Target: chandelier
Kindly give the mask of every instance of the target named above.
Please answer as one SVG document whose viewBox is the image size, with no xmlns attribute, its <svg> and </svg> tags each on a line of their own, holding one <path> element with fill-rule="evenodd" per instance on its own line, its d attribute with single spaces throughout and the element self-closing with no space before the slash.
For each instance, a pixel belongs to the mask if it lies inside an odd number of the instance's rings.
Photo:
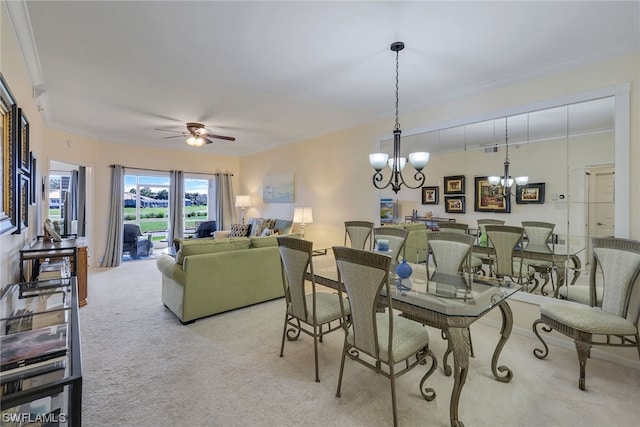
<svg viewBox="0 0 640 427">
<path fill-rule="evenodd" d="M 499 192 L 498 183 L 503 187 L 503 195 L 508 195 L 514 182 L 514 178 L 511 178 L 509 170 L 510 164 L 508 138 L 508 118 L 505 116 L 505 149 L 504 172 L 502 176 L 489 176 L 488 179 L 489 183 L 493 186 L 493 193 L 498 194 Z M 515 178 L 515 183 L 519 186 L 524 186 L 528 184 L 529 176 L 519 176 Z"/>
<path fill-rule="evenodd" d="M 399 51 L 403 50 L 405 46 L 403 42 L 393 42 L 390 47 L 391 51 L 396 52 L 396 73 L 395 96 L 396 100 L 395 107 L 395 127 L 393 133 L 394 137 L 393 150 L 393 157 L 390 159 L 388 154 L 382 152 L 370 154 L 369 159 L 371 165 L 375 171 L 373 178 L 373 185 L 379 189 L 384 189 L 390 186 L 395 193 L 399 191 L 403 185 L 411 189 L 416 189 L 421 187 L 425 180 L 425 175 L 421 172 L 429 160 L 430 154 L 427 152 L 415 152 L 409 154 L 409 162 L 416 171 L 414 177 L 416 185 L 412 186 L 405 182 L 402 172 L 407 160 L 405 157 L 401 157 L 401 132 L 398 115 L 399 95 Z M 391 170 L 391 175 L 388 181 L 383 185 L 383 176 L 382 171 L 388 163 Z"/>
</svg>

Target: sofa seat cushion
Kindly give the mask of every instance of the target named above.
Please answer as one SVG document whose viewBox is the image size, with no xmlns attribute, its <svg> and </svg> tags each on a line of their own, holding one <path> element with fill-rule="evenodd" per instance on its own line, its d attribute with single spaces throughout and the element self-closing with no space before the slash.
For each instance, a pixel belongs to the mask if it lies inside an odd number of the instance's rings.
<svg viewBox="0 0 640 427">
<path fill-rule="evenodd" d="M 193 255 L 213 253 L 249 249 L 249 238 L 244 237 L 219 240 L 213 239 L 191 239 L 180 242 L 180 248 L 176 256 L 176 264 L 183 264 L 184 258 L 188 256 Z"/>
</svg>

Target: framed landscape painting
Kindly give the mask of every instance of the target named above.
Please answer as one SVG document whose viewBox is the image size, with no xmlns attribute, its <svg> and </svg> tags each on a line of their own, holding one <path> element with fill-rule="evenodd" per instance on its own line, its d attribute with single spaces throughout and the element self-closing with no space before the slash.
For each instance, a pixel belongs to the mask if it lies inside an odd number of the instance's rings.
<svg viewBox="0 0 640 427">
<path fill-rule="evenodd" d="M 545 183 L 532 183 L 525 186 L 516 186 L 516 204 L 543 204 L 545 195 Z"/>
<path fill-rule="evenodd" d="M 448 195 L 449 194 L 465 194 L 465 175 L 458 175 L 456 176 L 448 176 L 444 177 L 444 194 Z"/>
<path fill-rule="evenodd" d="M 439 204 L 439 186 L 429 186 L 427 187 L 422 187 L 422 205 L 429 204 Z"/>
<path fill-rule="evenodd" d="M 474 177 L 475 190 L 474 193 L 475 198 L 474 211 L 481 212 L 510 213 L 510 195 L 508 192 L 505 196 L 504 188 L 500 185 L 496 186 L 491 185 L 488 180 L 488 176 Z"/>
<path fill-rule="evenodd" d="M 18 135 L 18 164 L 21 171 L 27 174 L 30 173 L 31 166 L 29 152 L 30 154 L 29 145 L 29 123 L 22 109 L 18 109 L 18 118 L 19 122 Z"/>
<path fill-rule="evenodd" d="M 445 197 L 445 211 L 448 213 L 465 213 L 465 196 L 455 196 L 451 197 Z"/>
</svg>

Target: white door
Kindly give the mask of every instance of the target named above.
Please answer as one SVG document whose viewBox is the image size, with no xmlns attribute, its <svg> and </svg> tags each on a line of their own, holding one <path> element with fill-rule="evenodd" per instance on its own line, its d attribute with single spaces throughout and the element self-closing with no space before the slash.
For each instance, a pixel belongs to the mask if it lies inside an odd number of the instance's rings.
<svg viewBox="0 0 640 427">
<path fill-rule="evenodd" d="M 588 254 L 587 263 L 591 258 L 591 237 L 606 237 L 615 235 L 614 206 L 615 206 L 614 191 L 614 169 L 613 165 L 605 165 L 603 166 L 596 166 L 587 168 L 588 192 L 588 221 L 589 237 Z"/>
</svg>

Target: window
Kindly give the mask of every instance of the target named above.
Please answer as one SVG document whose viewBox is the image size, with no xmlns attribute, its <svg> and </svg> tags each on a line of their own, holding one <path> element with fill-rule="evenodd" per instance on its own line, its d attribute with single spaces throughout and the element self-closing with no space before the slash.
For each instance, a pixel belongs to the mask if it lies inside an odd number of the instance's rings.
<svg viewBox="0 0 640 427">
<path fill-rule="evenodd" d="M 197 225 L 202 221 L 206 221 L 213 217 L 209 212 L 209 180 L 206 179 L 185 177 L 184 183 L 185 187 L 184 227 L 184 231 L 193 231 L 197 229 Z"/>
<path fill-rule="evenodd" d="M 169 174 L 162 172 L 154 173 L 146 172 L 142 175 L 125 174 L 124 213 L 124 223 L 135 223 L 139 225 L 143 233 L 152 233 L 153 237 L 154 247 L 159 247 L 160 242 L 166 243 L 169 224 Z"/>
</svg>

